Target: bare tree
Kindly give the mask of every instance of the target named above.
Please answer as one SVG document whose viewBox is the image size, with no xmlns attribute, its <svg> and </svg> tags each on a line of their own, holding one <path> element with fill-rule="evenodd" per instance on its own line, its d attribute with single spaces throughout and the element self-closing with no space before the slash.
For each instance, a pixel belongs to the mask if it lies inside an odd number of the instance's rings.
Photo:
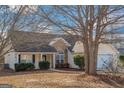
<svg viewBox="0 0 124 93">
<path fill-rule="evenodd" d="M 14 32 L 15 26 L 17 23 L 19 19 L 19 18 L 23 13 L 26 7 L 27 6 L 22 6 L 18 7 L 18 11 L 17 9 L 16 11 L 17 7 L 12 9 L 8 6 L 0 6 L 0 63 L 2 59 L 3 60 L 5 54 L 9 52 L 9 50 L 10 52 L 12 48 L 10 40 L 11 37 Z"/>
<path fill-rule="evenodd" d="M 103 38 L 104 34 L 110 33 L 111 31 L 112 30 L 108 29 L 110 25 L 123 23 L 124 13 L 122 12 L 124 8 L 123 6 L 104 6 L 106 5 L 98 6 L 93 6 L 88 5 L 84 6 L 79 5 L 77 6 L 40 6 L 40 12 L 37 13 L 37 16 L 38 15 L 45 19 L 47 23 L 52 24 L 52 26 L 53 30 L 66 32 L 67 33 L 71 35 L 75 34 L 79 36 L 81 41 L 82 41 L 84 46 L 85 64 L 85 71 L 87 74 L 94 75 L 96 74 L 96 67 L 97 61 L 98 47 L 101 42 Z M 71 34 L 70 32 L 71 30 Z"/>
<path fill-rule="evenodd" d="M 30 5 L 31 6 L 23 5 L 18 5 L 8 6 L 2 5 L 4 6 L 0 6 L 0 63 L 2 59 L 3 60 L 4 55 L 10 51 L 12 50 L 11 40 L 10 40 L 13 35 L 15 31 L 40 31 L 49 30 L 48 28 L 50 24 L 45 24 L 45 19 L 41 18 L 40 18 L 35 14 L 39 11 L 37 11 L 38 6 Z"/>
<path fill-rule="evenodd" d="M 43 32 L 45 30 L 46 31 L 47 29 L 47 32 L 50 28 L 49 29 L 50 25 L 48 22 L 47 25 L 45 20 L 47 19 L 42 18 L 37 15 L 37 12 L 39 12 L 38 9 L 39 6 L 33 5 L 29 5 L 31 6 L 26 6 L 26 7 L 19 20 L 18 19 L 18 23 L 15 25 L 15 29 L 17 30 L 24 31 L 31 31 L 29 32 L 34 31 L 42 32 L 41 31 Z M 17 7 L 19 7 L 18 5 Z"/>
</svg>

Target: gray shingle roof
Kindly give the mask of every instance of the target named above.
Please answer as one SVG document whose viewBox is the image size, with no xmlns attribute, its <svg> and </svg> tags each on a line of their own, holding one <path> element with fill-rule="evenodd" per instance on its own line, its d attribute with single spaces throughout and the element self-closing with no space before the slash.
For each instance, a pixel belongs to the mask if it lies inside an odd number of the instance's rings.
<svg viewBox="0 0 124 93">
<path fill-rule="evenodd" d="M 52 34 L 44 33 L 28 32 L 18 31 L 14 31 L 13 35 L 11 39 L 12 45 L 13 45 L 13 49 L 17 52 L 56 52 L 56 49 L 48 44 L 54 39 L 58 37 L 62 37 L 63 38 L 70 44 L 72 45 L 69 47 L 69 50 L 71 50 L 71 52 L 74 45 L 77 40 L 77 36 L 67 35 L 60 35 Z"/>
</svg>

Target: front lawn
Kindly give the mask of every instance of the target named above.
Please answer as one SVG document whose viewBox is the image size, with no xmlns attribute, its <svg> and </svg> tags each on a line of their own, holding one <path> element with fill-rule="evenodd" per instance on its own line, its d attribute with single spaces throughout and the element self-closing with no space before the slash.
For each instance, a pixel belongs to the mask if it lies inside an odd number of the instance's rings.
<svg viewBox="0 0 124 93">
<path fill-rule="evenodd" d="M 14 87 L 20 87 L 18 88 L 23 87 L 25 88 L 30 87 L 28 88 L 35 87 L 55 87 L 53 88 L 60 87 L 64 88 L 68 87 L 72 88 L 73 87 L 77 88 L 92 87 L 124 87 L 124 79 L 118 82 L 118 81 L 115 80 L 117 79 L 111 80 L 113 79 L 109 79 L 105 77 L 95 76 L 88 76 L 80 72 L 76 73 L 76 71 L 74 74 L 74 71 L 68 73 L 64 72 L 59 73 L 61 72 L 45 71 L 32 71 L 28 72 L 14 72 L 4 73 L 0 74 L 0 85 L 3 84 L 5 84 L 10 85 Z"/>
</svg>

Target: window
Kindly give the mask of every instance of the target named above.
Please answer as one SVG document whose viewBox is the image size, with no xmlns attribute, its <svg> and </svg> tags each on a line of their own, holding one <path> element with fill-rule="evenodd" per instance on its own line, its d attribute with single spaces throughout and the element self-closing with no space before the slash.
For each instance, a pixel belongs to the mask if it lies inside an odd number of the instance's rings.
<svg viewBox="0 0 124 93">
<path fill-rule="evenodd" d="M 56 56 L 56 63 L 63 63 L 64 61 L 64 53 L 63 52 L 59 52 Z"/>
<path fill-rule="evenodd" d="M 42 57 L 43 61 L 46 61 L 46 55 L 43 55 Z"/>
<path fill-rule="evenodd" d="M 28 54 L 29 55 L 24 54 L 22 55 L 21 56 L 21 63 L 32 63 L 32 55 Z"/>
</svg>

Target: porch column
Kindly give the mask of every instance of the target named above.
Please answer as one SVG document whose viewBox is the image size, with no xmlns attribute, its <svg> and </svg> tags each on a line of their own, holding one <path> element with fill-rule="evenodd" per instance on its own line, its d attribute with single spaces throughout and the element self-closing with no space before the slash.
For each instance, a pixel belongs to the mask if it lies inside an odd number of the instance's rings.
<svg viewBox="0 0 124 93">
<path fill-rule="evenodd" d="M 55 70 L 55 52 L 53 55 L 53 67 Z"/>
<path fill-rule="evenodd" d="M 52 66 L 52 55 L 50 54 L 49 56 L 50 68 L 51 70 Z"/>
<path fill-rule="evenodd" d="M 40 54 L 35 54 L 35 64 L 34 62 L 35 66 L 35 69 L 39 69 L 39 64 L 40 58 Z"/>
</svg>

